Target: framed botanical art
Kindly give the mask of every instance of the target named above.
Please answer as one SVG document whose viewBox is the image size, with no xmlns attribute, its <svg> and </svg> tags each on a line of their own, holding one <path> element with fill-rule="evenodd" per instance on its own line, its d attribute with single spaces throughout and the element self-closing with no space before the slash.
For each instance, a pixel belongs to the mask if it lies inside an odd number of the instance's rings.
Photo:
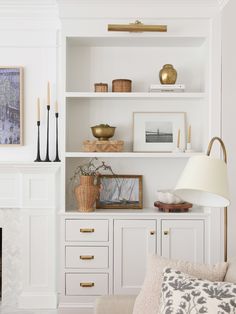
<svg viewBox="0 0 236 314">
<path fill-rule="evenodd" d="M 184 149 L 185 145 L 185 120 L 186 120 L 184 112 L 133 112 L 133 150 L 137 152 L 138 151 L 157 152 L 171 152 L 175 150 L 178 142 L 180 148 Z"/>
<path fill-rule="evenodd" d="M 0 145 L 22 145 L 23 143 L 22 133 L 23 133 L 23 67 L 0 67 Z"/>
<path fill-rule="evenodd" d="M 100 195 L 96 205 L 97 208 L 114 209 L 142 209 L 143 204 L 142 187 L 142 175 L 99 175 Z"/>
</svg>

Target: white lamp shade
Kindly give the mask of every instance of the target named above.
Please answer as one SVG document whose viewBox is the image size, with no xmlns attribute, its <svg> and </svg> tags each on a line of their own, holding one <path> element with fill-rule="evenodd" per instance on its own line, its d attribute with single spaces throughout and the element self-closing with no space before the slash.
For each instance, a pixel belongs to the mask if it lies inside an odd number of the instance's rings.
<svg viewBox="0 0 236 314">
<path fill-rule="evenodd" d="M 227 174 L 227 167 L 226 163 L 222 160 L 210 157 L 211 156 L 196 156 L 190 158 L 175 188 L 175 194 L 184 200 L 188 202 L 202 206 L 217 207 L 224 207 L 230 205 L 229 196 L 229 192 Z"/>
</svg>

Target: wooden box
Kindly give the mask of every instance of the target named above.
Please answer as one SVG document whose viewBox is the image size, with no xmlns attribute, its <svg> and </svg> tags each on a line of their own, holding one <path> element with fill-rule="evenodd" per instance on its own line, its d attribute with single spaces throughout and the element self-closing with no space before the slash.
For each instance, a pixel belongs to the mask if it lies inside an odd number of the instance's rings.
<svg viewBox="0 0 236 314">
<path fill-rule="evenodd" d="M 108 84 L 106 83 L 95 83 L 94 86 L 94 91 L 97 92 L 108 92 Z"/>
<path fill-rule="evenodd" d="M 118 140 L 100 141 L 95 140 L 93 141 L 87 140 L 83 142 L 83 150 L 87 152 L 119 152 L 123 151 L 124 143 L 124 141 Z"/>
</svg>

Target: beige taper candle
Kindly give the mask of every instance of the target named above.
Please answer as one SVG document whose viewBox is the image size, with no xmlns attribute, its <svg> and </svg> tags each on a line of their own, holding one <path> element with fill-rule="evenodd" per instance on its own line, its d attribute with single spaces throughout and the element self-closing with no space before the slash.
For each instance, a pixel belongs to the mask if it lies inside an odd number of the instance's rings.
<svg viewBox="0 0 236 314">
<path fill-rule="evenodd" d="M 178 131 L 177 144 L 177 148 L 180 148 L 180 128 Z"/>
<path fill-rule="evenodd" d="M 58 113 L 58 102 L 56 100 L 55 105 L 55 113 Z"/>
<path fill-rule="evenodd" d="M 47 105 L 50 106 L 50 82 L 48 82 L 47 87 Z"/>
<path fill-rule="evenodd" d="M 38 96 L 37 101 L 37 121 L 40 121 L 40 99 Z"/>
<path fill-rule="evenodd" d="M 188 143 L 191 143 L 191 125 L 189 125 L 188 132 Z"/>
</svg>

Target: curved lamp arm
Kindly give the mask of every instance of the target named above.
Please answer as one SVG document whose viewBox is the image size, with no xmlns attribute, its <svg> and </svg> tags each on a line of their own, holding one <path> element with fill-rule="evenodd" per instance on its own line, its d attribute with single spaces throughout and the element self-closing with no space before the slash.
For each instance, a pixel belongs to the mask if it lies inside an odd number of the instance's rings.
<svg viewBox="0 0 236 314">
<path fill-rule="evenodd" d="M 208 146 L 206 155 L 207 154 L 209 157 L 212 149 L 212 147 L 215 141 L 218 141 L 219 142 L 223 152 L 223 157 L 226 164 L 227 164 L 227 153 L 225 145 L 221 138 L 217 137 L 213 137 L 209 143 Z"/>
<path fill-rule="evenodd" d="M 224 209 L 224 260 L 227 261 L 228 255 L 228 209 L 226 206 Z M 227 153 L 225 145 L 221 138 L 217 137 L 213 137 L 209 143 L 208 146 L 207 151 L 207 155 L 210 156 L 212 148 L 213 145 L 215 141 L 217 141 L 219 142 L 223 152 L 223 158 L 226 164 L 227 164 Z"/>
</svg>

